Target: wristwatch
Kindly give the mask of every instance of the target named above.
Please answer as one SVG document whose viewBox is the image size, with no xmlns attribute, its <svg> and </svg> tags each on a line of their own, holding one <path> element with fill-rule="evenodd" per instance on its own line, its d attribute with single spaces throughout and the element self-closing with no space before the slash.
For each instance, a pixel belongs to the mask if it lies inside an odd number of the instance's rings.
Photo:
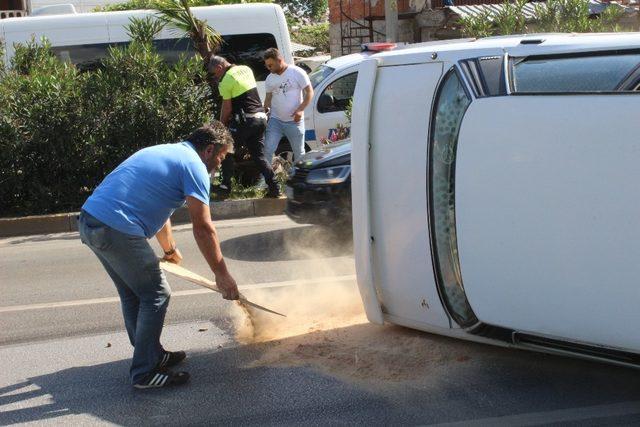
<svg viewBox="0 0 640 427">
<path fill-rule="evenodd" d="M 177 247 L 175 246 L 174 246 L 168 251 L 164 251 L 165 256 L 169 256 L 173 255 L 176 251 Z"/>
</svg>

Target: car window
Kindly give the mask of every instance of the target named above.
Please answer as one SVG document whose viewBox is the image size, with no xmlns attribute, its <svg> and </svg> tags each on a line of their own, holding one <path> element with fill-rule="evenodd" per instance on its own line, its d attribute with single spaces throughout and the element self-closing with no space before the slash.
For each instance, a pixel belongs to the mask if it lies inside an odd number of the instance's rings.
<svg viewBox="0 0 640 427">
<path fill-rule="evenodd" d="M 354 94 L 357 78 L 357 72 L 355 73 L 351 73 L 337 79 L 327 86 L 318 98 L 317 104 L 318 112 L 323 113 L 341 111 L 345 111 Z"/>
<path fill-rule="evenodd" d="M 515 59 L 511 62 L 513 91 L 517 93 L 564 93 L 587 92 L 613 92 L 623 80 L 640 65 L 640 53 L 631 53 L 633 54 L 599 55 L 560 57 L 529 57 L 522 59 Z"/>
<path fill-rule="evenodd" d="M 429 177 L 428 186 L 429 190 L 432 243 L 437 282 L 440 293 L 452 317 L 462 326 L 469 326 L 477 320 L 467 300 L 463 287 L 458 254 L 455 215 L 455 171 L 458 137 L 463 116 L 471 101 L 456 71 L 450 71 L 439 87 L 433 114 L 429 154 Z"/>
<path fill-rule="evenodd" d="M 331 67 L 324 65 L 319 65 L 314 71 L 309 74 L 309 78 L 311 82 L 311 84 L 314 89 L 323 81 L 336 70 Z"/>
</svg>

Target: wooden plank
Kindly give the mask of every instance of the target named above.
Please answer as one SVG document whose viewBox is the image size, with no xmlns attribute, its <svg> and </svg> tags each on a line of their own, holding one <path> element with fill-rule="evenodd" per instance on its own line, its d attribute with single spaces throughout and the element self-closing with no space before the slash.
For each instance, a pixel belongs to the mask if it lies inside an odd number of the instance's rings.
<svg viewBox="0 0 640 427">
<path fill-rule="evenodd" d="M 220 289 L 216 286 L 215 282 L 209 280 L 187 269 L 176 264 L 165 261 L 161 261 L 160 266 L 163 270 L 176 276 L 184 279 L 190 282 L 209 289 L 218 293 L 222 293 Z M 263 311 L 285 317 L 286 315 L 256 304 L 248 300 L 244 297 L 240 296 L 239 301 L 247 305 Z"/>
</svg>

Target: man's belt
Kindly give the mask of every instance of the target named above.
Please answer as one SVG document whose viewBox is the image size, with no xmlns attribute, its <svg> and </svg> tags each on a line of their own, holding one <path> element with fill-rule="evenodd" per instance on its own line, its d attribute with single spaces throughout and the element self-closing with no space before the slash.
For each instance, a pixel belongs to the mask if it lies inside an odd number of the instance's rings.
<svg viewBox="0 0 640 427">
<path fill-rule="evenodd" d="M 264 119 L 266 120 L 268 118 L 266 113 L 262 112 L 259 112 L 255 113 L 245 113 L 245 117 L 250 118 L 257 118 Z"/>
</svg>

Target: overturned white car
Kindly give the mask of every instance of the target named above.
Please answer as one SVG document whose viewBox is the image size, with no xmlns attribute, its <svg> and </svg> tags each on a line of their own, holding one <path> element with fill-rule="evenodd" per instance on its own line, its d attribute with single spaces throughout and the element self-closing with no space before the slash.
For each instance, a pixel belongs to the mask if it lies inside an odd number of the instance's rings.
<svg viewBox="0 0 640 427">
<path fill-rule="evenodd" d="M 429 45 L 377 55 L 360 63 L 352 119 L 352 181 L 354 237 L 358 283 L 369 321 L 386 321 L 449 336 L 640 366 L 640 119 L 640 33 L 583 35 L 541 34 Z"/>
</svg>

